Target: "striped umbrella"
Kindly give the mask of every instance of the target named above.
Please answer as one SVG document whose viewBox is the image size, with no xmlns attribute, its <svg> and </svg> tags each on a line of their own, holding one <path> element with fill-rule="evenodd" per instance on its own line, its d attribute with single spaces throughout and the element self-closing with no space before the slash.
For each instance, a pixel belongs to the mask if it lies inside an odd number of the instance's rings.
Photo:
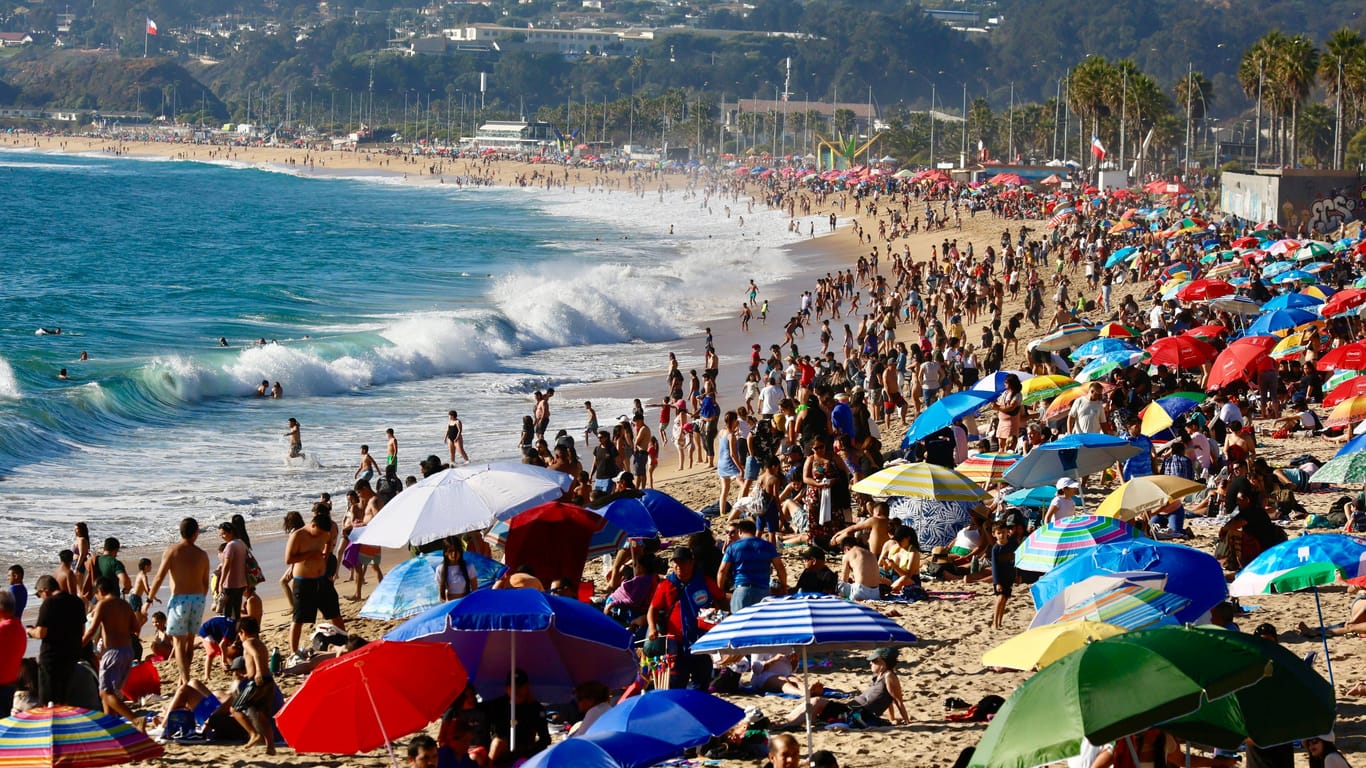
<svg viewBox="0 0 1366 768">
<path fill-rule="evenodd" d="M 1010 453 L 982 453 L 970 457 L 955 468 L 957 472 L 984 486 L 1002 481 L 1003 474 L 1021 458 L 1020 454 Z"/>
<path fill-rule="evenodd" d="M 1366 395 L 1356 395 L 1343 400 L 1336 405 L 1328 415 L 1324 422 L 1327 427 L 1348 426 L 1366 418 Z"/>
<path fill-rule="evenodd" d="M 733 652 L 760 653 L 802 651 L 803 687 L 806 689 L 807 653 L 840 650 L 872 649 L 907 645 L 917 642 L 914 635 L 875 609 L 834 596 L 800 594 L 786 597 L 772 597 L 730 615 L 707 632 L 692 645 L 692 653 Z M 807 698 L 806 726 L 809 754 L 812 740 L 812 719 Z"/>
<path fill-rule="evenodd" d="M 1138 335 L 1134 330 L 1117 322 L 1111 322 L 1103 325 L 1098 329 L 1098 335 L 1102 337 L 1111 338 L 1136 338 Z"/>
<path fill-rule="evenodd" d="M 30 710 L 0 720 L 0 766 L 64 766 L 94 768 L 152 759 L 163 755 L 165 749 L 122 718 L 72 706 L 48 706 Z"/>
<path fill-rule="evenodd" d="M 1017 567 L 1025 570 L 1045 572 L 1095 546 L 1113 541 L 1134 539 L 1134 529 L 1126 523 L 1113 518 L 1090 515 L 1078 515 L 1060 520 L 1055 520 L 1031 533 L 1018 548 L 1016 555 Z"/>
<path fill-rule="evenodd" d="M 1273 347 L 1269 354 L 1274 360 L 1292 359 L 1298 356 L 1308 349 L 1308 340 L 1315 331 L 1303 331 L 1290 333 Z"/>
<path fill-rule="evenodd" d="M 928 498 L 943 501 L 979 501 L 987 498 L 986 492 L 971 479 L 952 469 L 927 462 L 915 462 L 888 467 L 869 476 L 850 487 L 851 491 L 871 496 Z"/>
<path fill-rule="evenodd" d="M 1079 323 L 1068 323 L 1059 327 L 1043 337 L 1035 348 L 1044 351 L 1055 351 L 1078 346 L 1097 337 L 1099 332 L 1093 327 Z"/>
<path fill-rule="evenodd" d="M 1198 407 L 1206 398 L 1204 394 L 1190 393 L 1179 393 L 1155 400 L 1140 411 L 1142 434 L 1150 437 L 1169 429 L 1175 424 L 1175 420 Z"/>
<path fill-rule="evenodd" d="M 1038 402 L 1054 398 L 1066 390 L 1079 386 L 1079 382 L 1069 377 L 1056 374 L 1032 377 L 1022 382 L 1021 394 L 1025 405 L 1031 405 Z"/>
<path fill-rule="evenodd" d="M 1135 630 L 1160 624 L 1175 623 L 1171 616 L 1190 603 L 1188 598 L 1161 590 L 1132 584 L 1126 584 L 1104 594 L 1096 595 L 1065 608 L 1058 621 L 1067 622 L 1087 620 L 1098 621 L 1131 630 Z"/>
<path fill-rule="evenodd" d="M 1124 339 L 1099 337 L 1083 344 L 1072 352 L 1069 356 L 1070 360 L 1077 361 L 1098 357 L 1106 354 L 1118 352 L 1132 352 L 1138 349 L 1134 344 Z"/>
</svg>

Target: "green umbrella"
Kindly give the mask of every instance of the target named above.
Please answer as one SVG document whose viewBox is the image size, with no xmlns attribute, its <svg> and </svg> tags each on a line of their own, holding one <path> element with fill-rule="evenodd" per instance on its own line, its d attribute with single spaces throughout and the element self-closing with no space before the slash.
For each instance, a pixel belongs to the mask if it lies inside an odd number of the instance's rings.
<svg viewBox="0 0 1366 768">
<path fill-rule="evenodd" d="M 1313 483 L 1329 483 L 1342 485 L 1360 483 L 1366 483 L 1366 451 L 1359 451 L 1336 457 L 1323 464 L 1312 476 Z"/>
<path fill-rule="evenodd" d="M 985 731 L 970 764 L 971 768 L 1029 768 L 1078 755 L 1082 737 L 1098 745 L 1198 711 L 1207 701 L 1217 699 L 1263 679 L 1269 668 L 1265 655 L 1224 631 L 1179 627 L 1163 627 L 1124 634 L 1092 643 L 1048 666 L 1025 682 L 1013 693 Z"/>
<path fill-rule="evenodd" d="M 1208 702 L 1195 713 L 1161 725 L 1162 729 L 1180 738 L 1203 745 L 1236 751 L 1247 738 L 1259 746 L 1267 747 L 1328 732 L 1335 720 L 1336 704 L 1333 686 L 1310 666 L 1279 644 L 1250 635 L 1229 632 L 1231 641 L 1249 646 L 1269 660 L 1272 666 L 1270 674 L 1256 683 L 1223 698 Z"/>
</svg>

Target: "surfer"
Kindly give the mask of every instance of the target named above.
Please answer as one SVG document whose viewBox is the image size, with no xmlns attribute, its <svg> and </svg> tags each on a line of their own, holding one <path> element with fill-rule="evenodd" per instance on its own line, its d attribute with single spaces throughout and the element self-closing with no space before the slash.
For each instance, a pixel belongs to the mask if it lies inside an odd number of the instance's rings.
<svg viewBox="0 0 1366 768">
<path fill-rule="evenodd" d="M 296 418 L 290 417 L 288 420 L 289 429 L 285 434 L 290 443 L 289 458 L 297 458 L 303 456 L 301 441 L 300 425 Z"/>
<path fill-rule="evenodd" d="M 55 327 L 51 329 L 40 327 L 35 333 L 35 335 L 61 335 L 62 331 L 61 327 Z"/>
<path fill-rule="evenodd" d="M 224 347 L 225 348 L 229 346 L 227 341 L 225 337 L 221 337 L 218 341 L 220 347 Z"/>
</svg>

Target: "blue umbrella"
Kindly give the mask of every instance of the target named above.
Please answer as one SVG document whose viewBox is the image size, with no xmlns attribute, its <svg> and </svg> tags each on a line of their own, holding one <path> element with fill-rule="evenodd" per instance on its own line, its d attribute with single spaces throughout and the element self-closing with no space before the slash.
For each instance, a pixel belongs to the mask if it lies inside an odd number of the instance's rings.
<svg viewBox="0 0 1366 768">
<path fill-rule="evenodd" d="M 1010 375 L 1015 375 L 1022 382 L 1031 376 L 1023 371 L 1002 370 L 992 373 L 978 381 L 973 387 L 971 391 L 978 391 L 989 392 L 996 396 L 1002 394 L 1006 387 L 1005 380 Z"/>
<path fill-rule="evenodd" d="M 647 768 L 671 758 L 682 756 L 683 749 L 665 741 L 634 733 L 614 732 L 603 732 L 567 739 L 532 757 L 524 764 L 524 768 Z"/>
<path fill-rule="evenodd" d="M 1056 495 L 1056 486 L 1051 484 L 1030 488 L 1025 488 L 1011 492 L 1005 496 L 1005 501 L 1012 506 L 1045 509 Z"/>
<path fill-rule="evenodd" d="M 1018 487 L 1029 487 L 1051 483 L 1064 476 L 1078 478 L 1098 472 L 1114 463 L 1135 456 L 1140 449 L 1129 444 L 1126 439 L 1102 434 L 1083 433 L 1070 435 L 1037 447 L 1006 472 L 1003 478 L 1008 484 Z"/>
<path fill-rule="evenodd" d="M 724 733 L 741 721 L 745 715 L 741 708 L 706 692 L 683 689 L 675 690 L 656 690 L 626 700 L 606 712 L 587 729 L 587 736 L 602 733 L 619 732 L 644 735 L 662 740 L 681 748 L 697 747 Z"/>
<path fill-rule="evenodd" d="M 424 640 L 451 644 L 479 694 L 486 698 L 504 694 L 508 676 L 516 669 L 525 670 L 535 695 L 550 698 L 567 696 L 577 684 L 594 680 L 613 688 L 633 683 L 638 675 L 631 634 L 594 606 L 530 589 L 479 590 L 465 597 L 439 605 L 405 622 L 384 637 L 389 640 Z"/>
<path fill-rule="evenodd" d="M 1070 359 L 1077 361 L 1089 358 L 1093 358 L 1112 353 L 1131 353 L 1139 351 L 1134 344 L 1123 339 L 1107 337 L 1099 337 L 1083 344 L 1071 353 Z"/>
<path fill-rule="evenodd" d="M 1297 308 L 1306 308 L 1319 305 L 1324 302 L 1320 299 L 1300 293 L 1288 293 L 1277 295 L 1263 304 L 1262 309 L 1267 312 Z"/>
<path fill-rule="evenodd" d="M 1129 256 L 1138 250 L 1137 246 L 1126 246 L 1115 251 L 1107 260 L 1105 264 L 1105 268 L 1111 268 L 1127 260 Z"/>
<path fill-rule="evenodd" d="M 1271 283 L 1279 285 L 1295 281 L 1305 281 L 1314 282 L 1315 279 L 1313 275 L 1302 270 L 1294 269 L 1283 273 L 1276 277 L 1271 279 Z"/>
<path fill-rule="evenodd" d="M 904 437 L 901 445 L 903 449 L 915 442 L 950 425 L 956 420 L 977 413 L 989 402 L 995 399 L 995 395 L 990 392 L 975 390 L 967 390 L 951 394 L 938 400 L 918 416 Z"/>
<path fill-rule="evenodd" d="M 1264 279 L 1272 279 L 1295 268 L 1294 262 L 1284 261 L 1277 261 L 1264 267 L 1262 271 L 1262 275 Z"/>
<path fill-rule="evenodd" d="M 1353 438 L 1342 446 L 1335 455 L 1334 458 L 1364 450 L 1366 450 L 1366 433 Z"/>
<path fill-rule="evenodd" d="M 1318 315 L 1303 309 L 1292 308 L 1272 311 L 1263 314 L 1245 330 L 1245 335 L 1273 335 L 1278 331 L 1294 328 L 1320 319 Z"/>
<path fill-rule="evenodd" d="M 889 501 L 889 518 L 905 521 L 917 533 L 917 540 L 922 550 L 951 545 L 959 531 L 972 520 L 969 509 L 976 506 L 975 502 L 940 501 L 931 499 L 895 497 Z"/>
<path fill-rule="evenodd" d="M 442 551 L 415 556 L 391 569 L 376 587 L 359 613 L 361 617 L 387 620 L 406 618 L 441 604 L 439 585 L 439 571 L 445 559 Z M 482 555 L 466 551 L 463 559 L 473 569 L 480 589 L 488 588 L 506 572 L 506 566 Z"/>
<path fill-rule="evenodd" d="M 807 653 L 838 650 L 869 649 L 915 643 L 915 636 L 875 609 L 834 596 L 800 594 L 787 597 L 771 597 L 726 617 L 691 646 L 694 653 L 735 651 L 758 652 L 789 652 L 800 647 L 802 653 L 803 687 L 807 688 Z M 812 737 L 812 719 L 807 698 L 807 747 L 810 754 Z"/>
<path fill-rule="evenodd" d="M 709 525 L 705 517 L 691 509 L 670 495 L 653 489 L 647 489 L 638 498 L 623 498 L 615 500 L 597 510 L 602 516 L 634 538 L 648 538 L 656 536 L 667 538 L 687 535 L 707 530 Z M 639 520 L 648 522 L 649 530 L 638 530 Z"/>
<path fill-rule="evenodd" d="M 1180 623 L 1192 623 L 1214 606 L 1226 599 L 1228 592 L 1221 564 L 1211 554 L 1180 544 L 1147 540 L 1106 543 L 1071 559 L 1040 577 L 1030 589 L 1036 608 L 1042 606 L 1069 586 L 1096 575 L 1119 575 L 1130 572 L 1162 573 L 1167 576 L 1165 590 L 1188 599 L 1190 603 L 1174 615 Z"/>
</svg>

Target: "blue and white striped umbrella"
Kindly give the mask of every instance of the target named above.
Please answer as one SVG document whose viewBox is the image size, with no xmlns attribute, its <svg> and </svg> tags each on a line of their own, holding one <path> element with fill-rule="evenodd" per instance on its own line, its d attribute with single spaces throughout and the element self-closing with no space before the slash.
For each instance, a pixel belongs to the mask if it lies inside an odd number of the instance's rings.
<svg viewBox="0 0 1366 768">
<path fill-rule="evenodd" d="M 729 616 L 701 637 L 692 647 L 695 654 L 719 651 L 743 651 L 749 653 L 780 652 L 803 648 L 809 651 L 854 650 L 911 644 L 917 641 L 913 634 L 876 610 L 841 598 L 825 595 L 800 594 L 786 597 L 771 597 Z"/>
</svg>

